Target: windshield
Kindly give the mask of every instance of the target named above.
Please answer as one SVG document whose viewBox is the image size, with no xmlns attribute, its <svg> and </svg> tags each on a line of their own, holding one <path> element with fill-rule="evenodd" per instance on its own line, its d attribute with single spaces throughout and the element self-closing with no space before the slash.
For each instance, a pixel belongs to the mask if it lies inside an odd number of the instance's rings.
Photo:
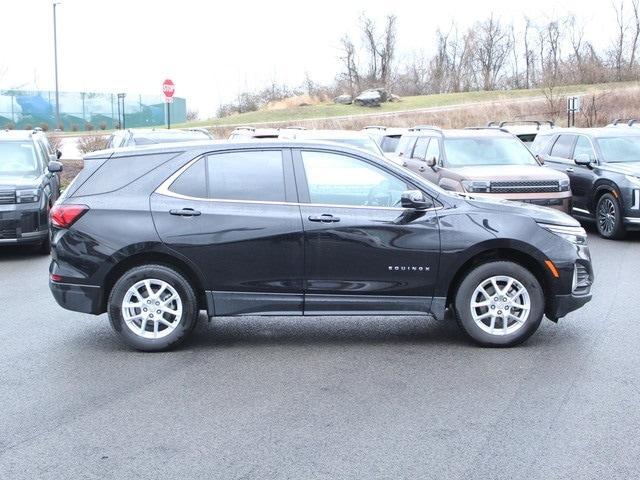
<svg viewBox="0 0 640 480">
<path fill-rule="evenodd" d="M 612 163 L 621 162 L 636 162 L 640 161 L 640 136 L 626 136 L 622 137 L 600 138 L 596 139 L 601 151 L 603 161 Z"/>
<path fill-rule="evenodd" d="M 38 162 L 31 142 L 0 142 L 0 176 L 33 175 L 37 175 L 38 169 Z"/>
<path fill-rule="evenodd" d="M 448 167 L 454 167 L 496 165 L 538 165 L 537 161 L 521 141 L 515 138 L 485 138 L 449 138 L 444 140 L 444 145 Z"/>
</svg>

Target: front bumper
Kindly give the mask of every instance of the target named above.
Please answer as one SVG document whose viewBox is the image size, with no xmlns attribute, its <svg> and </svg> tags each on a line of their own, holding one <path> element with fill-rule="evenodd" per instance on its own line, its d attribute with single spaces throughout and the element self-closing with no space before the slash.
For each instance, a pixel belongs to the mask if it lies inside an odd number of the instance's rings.
<svg viewBox="0 0 640 480">
<path fill-rule="evenodd" d="M 2 205 L 0 209 L 0 245 L 10 244 L 39 243 L 45 240 L 49 232 L 47 218 L 47 212 L 38 205 L 28 204 L 15 204 L 11 205 Z"/>
<path fill-rule="evenodd" d="M 498 193 L 469 193 L 469 195 L 494 199 L 500 199 L 533 204 L 559 210 L 565 213 L 570 213 L 572 206 L 572 201 L 571 192 L 559 192 L 557 193 L 529 194 L 523 193 L 510 193 L 506 194 Z"/>
<path fill-rule="evenodd" d="M 102 287 L 97 286 L 73 284 L 50 281 L 49 284 L 50 289 L 55 299 L 60 306 L 69 310 L 97 315 L 103 313 L 102 303 L 103 295 Z"/>
<path fill-rule="evenodd" d="M 572 294 L 566 295 L 558 295 L 554 297 L 550 305 L 547 307 L 546 316 L 554 321 L 567 315 L 567 314 L 580 308 L 590 301 L 592 297 L 591 293 L 584 295 L 576 295 Z"/>
</svg>

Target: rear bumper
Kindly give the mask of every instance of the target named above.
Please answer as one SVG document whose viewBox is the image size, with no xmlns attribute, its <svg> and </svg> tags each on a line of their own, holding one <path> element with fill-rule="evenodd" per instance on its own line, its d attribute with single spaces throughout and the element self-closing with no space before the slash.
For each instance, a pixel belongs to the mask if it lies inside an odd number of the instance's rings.
<svg viewBox="0 0 640 480">
<path fill-rule="evenodd" d="M 101 287 L 97 286 L 62 283 L 50 281 L 49 286 L 54 298 L 61 307 L 69 310 L 97 315 L 103 313 L 103 291 Z"/>
</svg>

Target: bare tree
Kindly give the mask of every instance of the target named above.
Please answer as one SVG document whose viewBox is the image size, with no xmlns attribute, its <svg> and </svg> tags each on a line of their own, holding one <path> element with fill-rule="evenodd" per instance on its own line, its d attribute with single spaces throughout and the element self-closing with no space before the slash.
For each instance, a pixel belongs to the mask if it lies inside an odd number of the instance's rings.
<svg viewBox="0 0 640 480">
<path fill-rule="evenodd" d="M 525 88 L 530 88 L 534 80 L 534 71 L 535 67 L 534 60 L 534 52 L 530 49 L 529 40 L 529 30 L 531 26 L 531 22 L 529 18 L 525 16 L 525 23 L 523 36 L 524 40 L 525 60 L 526 71 L 525 80 Z"/>
<path fill-rule="evenodd" d="M 348 85 L 349 93 L 353 96 L 360 87 L 360 77 L 356 57 L 356 49 L 349 36 L 345 35 L 340 41 L 343 56 L 339 57 L 342 62 L 344 70 L 343 74 L 346 78 Z"/>
<path fill-rule="evenodd" d="M 499 21 L 491 14 L 490 18 L 479 24 L 477 24 L 475 30 L 477 34 L 475 53 L 475 59 L 479 67 L 482 78 L 482 88 L 485 90 L 492 90 L 496 88 L 498 78 L 503 69 L 505 62 L 510 50 L 511 45 L 508 31 L 504 29 Z"/>
<path fill-rule="evenodd" d="M 619 2 L 613 1 L 612 5 L 614 9 L 616 18 L 616 37 L 614 43 L 612 54 L 616 73 L 616 80 L 621 81 L 623 77 L 622 73 L 624 61 L 625 38 L 628 27 L 625 17 L 624 8 L 625 3 L 624 0 L 620 0 Z"/>
<path fill-rule="evenodd" d="M 633 10 L 634 30 L 632 39 L 631 43 L 629 65 L 629 70 L 633 71 L 635 67 L 637 48 L 640 35 L 640 0 L 631 0 L 631 5 Z"/>
</svg>

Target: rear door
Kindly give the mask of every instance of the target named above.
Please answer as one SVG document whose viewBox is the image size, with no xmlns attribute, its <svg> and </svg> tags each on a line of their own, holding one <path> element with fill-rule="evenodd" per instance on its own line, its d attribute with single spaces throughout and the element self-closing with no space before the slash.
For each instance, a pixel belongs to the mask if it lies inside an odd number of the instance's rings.
<svg viewBox="0 0 640 480">
<path fill-rule="evenodd" d="M 379 165 L 354 155 L 309 149 L 294 151 L 296 175 L 304 227 L 305 255 L 305 314 L 319 314 L 331 312 L 388 313 L 398 312 L 423 314 L 429 310 L 439 266 L 440 240 L 436 203 L 427 211 L 404 210 L 399 204 L 402 191 L 416 188 Z"/>
<path fill-rule="evenodd" d="M 302 225 L 293 178 L 293 171 L 290 149 L 243 149 L 234 151 L 210 154 L 194 159 L 163 184 L 151 197 L 151 208 L 158 233 L 167 245 L 199 267 L 207 279 L 206 289 L 214 300 L 215 315 L 258 314 L 301 314 L 303 299 L 303 258 Z"/>
<path fill-rule="evenodd" d="M 597 178 L 592 167 L 575 164 L 575 158 L 579 155 L 588 155 L 591 160 L 595 163 L 597 161 L 595 152 L 592 144 L 589 138 L 583 135 L 578 135 L 576 140 L 571 158 L 573 165 L 566 168 L 574 170 L 571 173 L 571 186 L 573 194 L 574 209 L 581 209 L 582 213 L 589 212 L 590 200 L 593 186 Z"/>
</svg>

